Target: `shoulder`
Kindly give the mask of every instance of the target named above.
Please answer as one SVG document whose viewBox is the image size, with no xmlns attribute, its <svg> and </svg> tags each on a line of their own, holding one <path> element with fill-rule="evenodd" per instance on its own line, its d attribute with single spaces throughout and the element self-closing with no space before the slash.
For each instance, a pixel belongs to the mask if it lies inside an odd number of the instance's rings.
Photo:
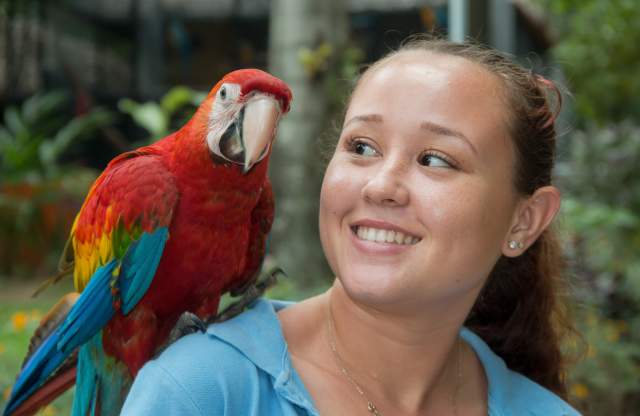
<svg viewBox="0 0 640 416">
<path fill-rule="evenodd" d="M 223 381 L 228 380 L 227 373 L 234 371 L 250 369 L 255 366 L 250 359 L 235 346 L 213 335 L 209 332 L 190 334 L 180 339 L 171 345 L 156 358 L 150 362 L 170 375 L 177 381 L 184 385 L 195 384 L 193 380 L 202 380 L 205 375 L 208 381 Z"/>
<path fill-rule="evenodd" d="M 557 415 L 558 416 L 578 416 L 581 414 L 557 395 L 528 378 L 519 373 L 510 370 L 510 376 L 508 389 L 512 395 L 505 403 L 509 409 L 513 409 L 514 414 L 537 416 Z"/>
<path fill-rule="evenodd" d="M 186 336 L 171 345 L 154 361 L 185 384 L 191 384 L 205 375 L 215 384 L 226 383 L 239 376 L 245 377 L 252 372 L 260 370 L 270 373 L 276 373 L 280 371 L 281 359 L 286 347 L 280 331 L 280 326 L 271 303 L 264 300 L 260 300 L 241 314 L 227 321 L 210 325 L 205 333 L 197 333 Z"/>
<path fill-rule="evenodd" d="M 185 336 L 170 346 L 157 358 L 148 362 L 139 372 L 128 395 L 123 411 L 124 415 L 151 414 L 175 415 L 182 414 L 226 414 L 227 403 L 236 395 L 243 395 L 256 384 L 257 370 L 254 364 L 237 349 L 223 341 L 206 333 L 198 333 Z"/>
<path fill-rule="evenodd" d="M 286 347 L 283 340 L 274 324 L 278 325 L 273 307 L 266 301 L 259 301 L 251 309 L 228 321 L 210 326 L 205 333 L 196 333 L 181 338 L 144 366 L 136 378 L 122 414 L 136 414 L 138 408 L 148 409 L 150 403 L 158 407 L 162 414 L 175 414 L 166 410 L 170 407 L 181 406 L 181 410 L 174 413 L 179 414 L 183 411 L 193 414 L 231 414 L 242 413 L 245 406 L 262 393 L 273 388 L 271 383 L 282 371 L 282 355 Z"/>
<path fill-rule="evenodd" d="M 509 369 L 502 358 L 495 354 L 481 338 L 469 330 L 465 328 L 461 331 L 461 336 L 474 350 L 483 365 L 489 386 L 488 398 L 489 410 L 489 415 L 496 416 L 524 415 L 529 416 L 579 416 L 580 413 L 554 393 L 521 374 Z"/>
</svg>

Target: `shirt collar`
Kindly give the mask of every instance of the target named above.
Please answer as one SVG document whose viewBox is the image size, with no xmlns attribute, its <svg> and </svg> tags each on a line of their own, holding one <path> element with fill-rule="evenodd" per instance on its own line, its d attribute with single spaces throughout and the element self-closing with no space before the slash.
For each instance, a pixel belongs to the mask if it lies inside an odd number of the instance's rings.
<svg viewBox="0 0 640 416">
<path fill-rule="evenodd" d="M 283 358 L 287 352 L 287 347 L 276 312 L 293 302 L 270 301 L 260 298 L 252 304 L 244 312 L 229 320 L 221 323 L 208 326 L 207 333 L 221 339 L 240 351 L 254 364 L 275 378 L 279 377 L 283 370 Z"/>
<path fill-rule="evenodd" d="M 247 357 L 254 365 L 274 378 L 274 389 L 285 398 L 296 405 L 307 410 L 308 414 L 314 416 L 319 415 L 312 399 L 295 370 L 292 368 L 287 346 L 277 314 L 278 311 L 294 303 L 281 301 L 267 300 L 260 298 L 251 305 L 247 310 L 230 320 L 209 326 L 207 333 L 231 345 Z"/>
<path fill-rule="evenodd" d="M 460 335 L 473 349 L 481 362 L 485 372 L 488 384 L 488 414 L 498 416 L 527 413 L 534 416 L 553 415 L 563 416 L 578 415 L 579 413 L 559 397 L 533 381 L 520 374 L 509 369 L 504 360 L 493 352 L 484 340 L 467 328 L 462 328 Z M 535 407 L 530 405 L 535 402 Z"/>
<path fill-rule="evenodd" d="M 472 348 L 483 366 L 487 380 L 488 386 L 488 405 L 491 409 L 493 403 L 505 403 L 505 398 L 509 398 L 509 392 L 504 390 L 509 389 L 509 381 L 510 373 L 503 359 L 496 355 L 480 337 L 468 329 L 463 327 L 460 333 L 460 335 Z"/>
</svg>

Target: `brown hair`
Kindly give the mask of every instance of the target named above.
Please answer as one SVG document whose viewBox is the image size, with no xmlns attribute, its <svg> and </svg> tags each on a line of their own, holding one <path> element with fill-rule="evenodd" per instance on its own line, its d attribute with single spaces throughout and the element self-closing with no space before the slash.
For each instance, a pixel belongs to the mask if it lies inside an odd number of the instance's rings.
<svg viewBox="0 0 640 416">
<path fill-rule="evenodd" d="M 502 256 L 495 265 L 465 324 L 486 341 L 493 351 L 502 357 L 511 369 L 523 374 L 566 399 L 564 379 L 564 363 L 560 344 L 566 334 L 575 333 L 568 315 L 565 299 L 564 261 L 554 231 L 548 228 L 522 255 L 513 258 Z M 508 127 L 514 146 L 516 159 L 514 177 L 514 188 L 523 196 L 532 195 L 539 187 L 551 184 L 556 144 L 555 120 L 561 104 L 561 94 L 553 83 L 515 63 L 502 53 L 474 43 L 455 43 L 441 39 L 414 37 L 405 42 L 400 48 L 373 64 L 363 75 L 372 69 L 380 67 L 399 54 L 408 51 L 422 51 L 457 56 L 478 64 L 501 80 L 508 117 Z M 555 95 L 555 111 L 552 107 L 551 95 Z"/>
</svg>

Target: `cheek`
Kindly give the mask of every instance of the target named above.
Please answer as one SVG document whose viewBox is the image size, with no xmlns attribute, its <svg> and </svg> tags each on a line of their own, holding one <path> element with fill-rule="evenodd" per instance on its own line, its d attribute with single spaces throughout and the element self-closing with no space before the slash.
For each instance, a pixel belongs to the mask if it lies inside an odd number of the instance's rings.
<svg viewBox="0 0 640 416">
<path fill-rule="evenodd" d="M 320 197 L 319 222 L 319 232 L 321 241 L 326 257 L 332 269 L 336 272 L 335 267 L 335 254 L 339 252 L 340 248 L 340 240 L 339 236 L 341 229 L 342 222 L 349 211 L 353 209 L 357 203 L 357 199 L 360 195 L 358 182 L 356 179 L 342 163 L 336 163 L 335 157 L 330 163 L 326 170 L 322 185 Z"/>
<path fill-rule="evenodd" d="M 431 195 L 423 194 L 421 198 L 423 214 L 427 217 L 425 221 L 435 234 L 444 237 L 443 241 L 448 242 L 441 247 L 443 251 L 467 253 L 472 258 L 486 256 L 491 259 L 500 252 L 502 241 L 510 226 L 514 205 L 512 196 L 500 186 L 479 181 L 469 181 L 458 186 L 445 186 L 431 189 Z"/>
<path fill-rule="evenodd" d="M 357 179 L 353 176 L 353 172 L 342 163 L 336 162 L 334 158 L 328 166 L 323 179 L 320 198 L 320 208 L 321 216 L 338 215 L 344 211 L 347 207 L 353 203 L 359 194 L 359 187 Z"/>
</svg>

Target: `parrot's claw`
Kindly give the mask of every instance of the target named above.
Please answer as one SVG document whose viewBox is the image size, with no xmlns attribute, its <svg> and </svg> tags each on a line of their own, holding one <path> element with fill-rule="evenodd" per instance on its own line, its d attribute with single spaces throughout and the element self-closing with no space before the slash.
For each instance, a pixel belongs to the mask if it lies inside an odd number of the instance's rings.
<svg viewBox="0 0 640 416">
<path fill-rule="evenodd" d="M 241 298 L 227 307 L 214 318 L 213 322 L 223 322 L 239 314 L 248 306 L 264 294 L 266 290 L 276 284 L 278 274 L 287 275 L 281 268 L 276 266 L 267 273 L 263 279 L 255 281 L 254 283 L 245 288 Z"/>
<path fill-rule="evenodd" d="M 179 318 L 172 330 L 169 336 L 169 344 L 171 344 L 184 336 L 197 332 L 206 332 L 207 327 L 206 323 L 193 313 L 187 311 L 182 314 Z"/>
</svg>

